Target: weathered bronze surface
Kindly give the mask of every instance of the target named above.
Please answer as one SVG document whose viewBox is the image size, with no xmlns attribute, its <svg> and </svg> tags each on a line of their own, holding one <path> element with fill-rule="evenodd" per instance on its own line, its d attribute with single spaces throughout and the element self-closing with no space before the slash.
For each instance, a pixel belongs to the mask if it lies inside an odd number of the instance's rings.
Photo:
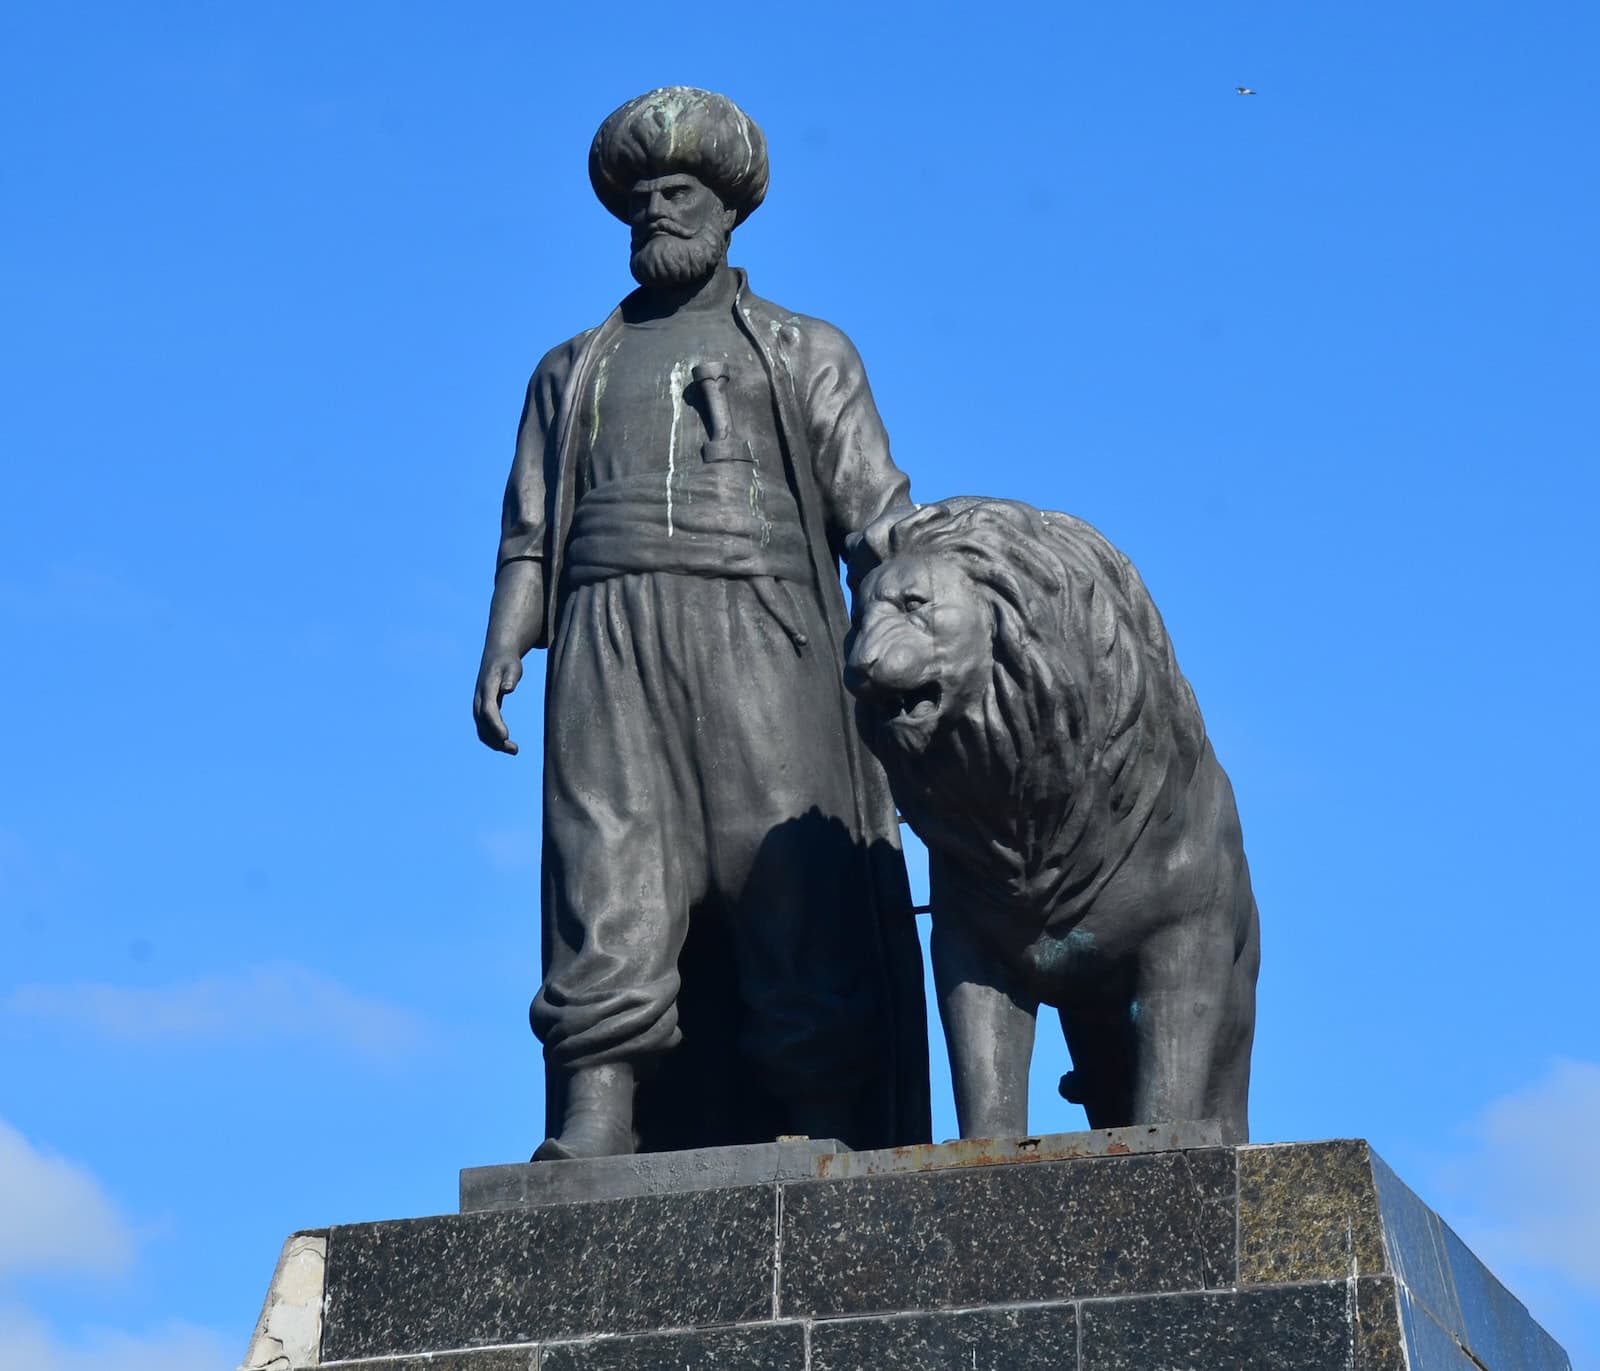
<svg viewBox="0 0 1600 1371">
<path fill-rule="evenodd" d="M 674 86 L 633 99 L 603 122 L 589 155 L 590 180 L 603 204 L 629 227 L 635 290 L 599 324 L 551 350 L 533 373 L 506 490 L 497 577 L 473 711 L 487 746 L 515 753 L 501 710 L 531 648 L 548 647 L 544 764 L 543 982 L 530 1014 L 547 1059 L 549 1138 L 538 1155 L 553 1159 L 752 1142 L 798 1133 L 876 1148 L 929 1138 L 925 1011 L 918 949 L 893 806 L 880 767 L 859 745 L 841 678 L 846 615 L 837 561 L 849 537 L 888 510 L 909 508 L 908 480 L 895 464 L 857 351 L 839 330 L 759 298 L 726 259 L 731 232 L 764 198 L 768 161 L 761 130 L 724 96 Z"/>
<path fill-rule="evenodd" d="M 963 497 L 880 517 L 859 539 L 853 561 L 854 619 L 846 669 L 863 735 L 887 769 L 896 799 L 930 852 L 933 969 L 952 1066 L 959 1125 L 966 1138 L 1026 1134 L 1028 1073 L 1039 1006 L 1057 1009 L 1075 1067 L 1061 1087 L 1097 1128 L 1188 1119 L 1218 1119 L 1226 1142 L 1244 1142 L 1259 949 L 1257 915 L 1231 786 L 1211 749 L 1194 695 L 1178 667 L 1159 614 L 1130 562 L 1083 521 L 1010 501 Z"/>
</svg>

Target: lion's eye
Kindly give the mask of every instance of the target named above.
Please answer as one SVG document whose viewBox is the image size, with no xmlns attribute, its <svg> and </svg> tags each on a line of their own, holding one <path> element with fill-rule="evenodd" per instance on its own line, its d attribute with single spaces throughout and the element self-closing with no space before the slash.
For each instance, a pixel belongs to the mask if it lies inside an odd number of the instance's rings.
<svg viewBox="0 0 1600 1371">
<path fill-rule="evenodd" d="M 911 612 L 923 608 L 927 603 L 925 598 L 912 594 L 903 598 L 901 606 L 904 611 Z"/>
</svg>

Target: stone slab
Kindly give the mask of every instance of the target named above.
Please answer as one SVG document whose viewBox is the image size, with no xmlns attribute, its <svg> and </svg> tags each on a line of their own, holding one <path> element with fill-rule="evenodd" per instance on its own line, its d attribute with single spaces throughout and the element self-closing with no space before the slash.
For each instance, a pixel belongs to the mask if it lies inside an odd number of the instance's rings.
<svg viewBox="0 0 1600 1371">
<path fill-rule="evenodd" d="M 1401 1285 L 1401 1319 L 1407 1358 L 1407 1371 L 1485 1371 L 1499 1371 L 1506 1366 L 1516 1367 L 1516 1371 L 1529 1371 L 1520 1363 L 1487 1364 L 1470 1356 L 1457 1339 L 1447 1330 L 1417 1301 L 1407 1297 L 1405 1287 Z"/>
<path fill-rule="evenodd" d="M 1398 1283 L 1391 1277 L 1358 1277 L 1355 1307 L 1356 1354 L 1354 1371 L 1408 1371 L 1403 1329 L 1398 1308 Z"/>
<path fill-rule="evenodd" d="M 1468 1350 L 1478 1364 L 1498 1370 L 1505 1365 L 1536 1371 L 1569 1371 L 1570 1364 L 1562 1348 L 1533 1320 L 1523 1305 L 1487 1269 L 1461 1240 L 1377 1155 L 1371 1156 L 1371 1169 L 1381 1211 L 1383 1239 L 1388 1261 L 1399 1282 L 1407 1327 L 1417 1345 L 1411 1358 L 1414 1371 L 1430 1359 L 1449 1365 L 1450 1358 L 1433 1325 L 1452 1343 Z"/>
<path fill-rule="evenodd" d="M 1238 1150 L 1241 1285 L 1305 1282 L 1388 1272 L 1379 1201 L 1372 1174 L 1372 1155 L 1365 1141 L 1347 1140 L 1304 1144 L 1248 1146 Z"/>
<path fill-rule="evenodd" d="M 854 1152 L 844 1149 L 816 1158 L 814 1173 L 820 1179 L 842 1179 L 920 1171 L 1055 1161 L 1092 1157 L 1219 1147 L 1222 1141 L 1221 1126 L 1216 1120 L 1156 1125 L 1144 1125 L 1022 1138 L 966 1139 L 891 1149 Z"/>
<path fill-rule="evenodd" d="M 404 1357 L 325 1362 L 314 1364 L 320 1371 L 338 1371 L 342 1368 L 352 1371 L 539 1371 L 539 1347 L 529 1344 L 510 1347 L 500 1347 L 432 1353 Z M 287 1368 L 280 1363 L 273 1371 L 300 1371 L 298 1362 Z"/>
<path fill-rule="evenodd" d="M 799 1139 L 763 1144 L 566 1161 L 507 1164 L 462 1169 L 460 1176 L 460 1213 L 624 1198 L 768 1183 L 814 1176 L 818 1161 L 843 1151 L 843 1145 L 835 1140 Z"/>
<path fill-rule="evenodd" d="M 902 1148 L 852 1152 L 836 1140 L 798 1139 L 762 1144 L 558 1162 L 504 1164 L 462 1169 L 460 1176 L 460 1212 L 467 1213 L 811 1179 L 842 1179 L 911 1172 L 1048 1161 L 1221 1146 L 1221 1127 L 1215 1120 L 1000 1139 L 965 1139 Z"/>
<path fill-rule="evenodd" d="M 1206 1125 L 1173 1125 L 1132 1140 L 1105 1132 L 859 1154 L 787 1144 L 761 1179 L 579 1202 L 525 1203 L 433 1218 L 343 1226 L 296 1236 L 284 1250 L 246 1366 L 256 1371 L 330 1367 L 361 1371 L 860 1371 L 1192 1371 L 1267 1367 L 1286 1371 L 1571 1371 L 1564 1353 L 1441 1220 L 1360 1141 L 1261 1146 L 1203 1146 Z M 751 1164 L 751 1149 L 726 1149 L 722 1177 Z"/>
<path fill-rule="evenodd" d="M 1527 1367 L 1534 1371 L 1570 1371 L 1570 1363 L 1563 1349 L 1530 1315 L 1524 1305 L 1485 1267 L 1455 1233 L 1440 1220 L 1445 1255 L 1461 1315 L 1461 1323 L 1454 1332 L 1480 1363 L 1493 1369 L 1503 1366 Z"/>
<path fill-rule="evenodd" d="M 810 1371 L 931 1371 L 952 1367 L 960 1371 L 1069 1371 L 1077 1366 L 1077 1326 L 1075 1306 L 1069 1303 L 876 1317 L 819 1322 L 813 1326 Z"/>
<path fill-rule="evenodd" d="M 806 1329 L 798 1323 L 776 1323 L 747 1328 L 681 1332 L 642 1337 L 598 1338 L 582 1342 L 548 1345 L 542 1351 L 537 1371 L 676 1371 L 682 1367 L 695 1371 L 806 1371 Z M 856 1370 L 865 1371 L 866 1363 Z"/>
<path fill-rule="evenodd" d="M 1024 1302 L 1047 1302 L 1095 1295 L 1204 1289 L 1236 1283 L 1235 1167 L 1233 1149 L 1220 1148 L 808 1182 L 783 1186 L 779 1309 L 784 1315 L 821 1317 Z"/>
<path fill-rule="evenodd" d="M 394 1356 L 421 1352 L 744 1322 L 772 1317 L 776 1224 L 775 1187 L 763 1186 L 339 1227 L 329 1231 L 322 1355 L 325 1360 Z"/>
<path fill-rule="evenodd" d="M 1191 1368 L 1226 1368 L 1230 1371 L 1351 1371 L 1353 1341 L 1348 1308 L 1350 1293 L 1347 1281 L 1289 1285 L 1242 1291 L 1146 1296 L 1084 1302 L 1080 1309 L 1081 1333 L 1079 1371 L 1187 1371 Z"/>
<path fill-rule="evenodd" d="M 280 1371 L 284 1368 L 315 1364 L 321 1339 L 324 1274 L 327 1243 L 326 1231 L 292 1234 L 282 1249 L 258 1323 L 240 1371 Z"/>
</svg>

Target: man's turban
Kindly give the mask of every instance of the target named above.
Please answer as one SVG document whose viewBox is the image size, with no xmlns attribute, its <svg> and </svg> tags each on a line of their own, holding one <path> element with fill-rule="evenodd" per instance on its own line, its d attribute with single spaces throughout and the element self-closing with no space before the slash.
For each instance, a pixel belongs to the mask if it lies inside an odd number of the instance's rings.
<svg viewBox="0 0 1600 1371">
<path fill-rule="evenodd" d="M 739 224 L 760 205 L 768 186 L 768 164 L 764 137 L 756 124 L 726 96 L 690 87 L 665 87 L 634 98 L 611 114 L 597 131 L 589 156 L 589 176 L 599 200 L 613 215 L 627 223 L 629 197 L 638 180 L 678 173 L 691 174 L 715 191 L 725 206 L 735 210 Z"/>
</svg>

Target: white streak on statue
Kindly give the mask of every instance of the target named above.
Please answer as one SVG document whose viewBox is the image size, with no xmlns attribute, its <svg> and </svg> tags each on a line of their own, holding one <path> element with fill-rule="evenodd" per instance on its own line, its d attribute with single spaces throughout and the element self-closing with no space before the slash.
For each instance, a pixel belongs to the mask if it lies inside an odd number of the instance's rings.
<svg viewBox="0 0 1600 1371">
<path fill-rule="evenodd" d="M 645 1148 L 759 1140 L 779 1132 L 839 1137 L 856 1147 L 925 1140 L 929 1130 L 921 971 L 892 802 L 879 766 L 859 745 L 841 680 L 841 643 L 847 624 L 837 567 L 847 536 L 909 499 L 853 345 L 836 328 L 763 302 L 724 260 L 728 231 L 765 191 L 765 152 L 759 131 L 723 98 L 675 88 L 631 101 L 601 128 L 590 167 L 603 201 L 634 225 L 635 271 L 643 285 L 603 323 L 549 352 L 531 381 L 506 494 L 496 598 L 479 689 L 479 733 L 493 746 L 506 742 L 495 685 L 516 677 L 503 662 L 518 604 L 528 646 L 548 646 L 544 805 L 544 982 L 530 1012 L 551 1077 L 548 1157 L 629 1150 L 631 1122 Z M 711 441 L 689 375 L 698 363 L 716 363 L 736 441 Z M 719 215 L 715 257 L 700 275 L 678 269 L 712 213 Z"/>
</svg>

